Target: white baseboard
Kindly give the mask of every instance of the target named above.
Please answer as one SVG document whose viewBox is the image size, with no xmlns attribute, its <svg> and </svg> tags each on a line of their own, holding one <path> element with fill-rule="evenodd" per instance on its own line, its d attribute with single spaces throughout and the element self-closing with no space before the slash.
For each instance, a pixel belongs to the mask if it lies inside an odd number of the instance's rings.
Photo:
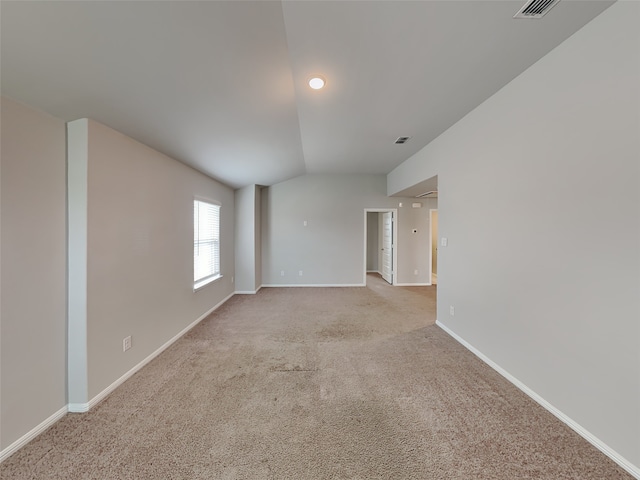
<svg viewBox="0 0 640 480">
<path fill-rule="evenodd" d="M 88 402 L 86 403 L 69 403 L 67 407 L 68 408 L 68 412 L 73 413 L 84 413 L 88 411 L 90 407 L 90 403 Z"/>
<path fill-rule="evenodd" d="M 320 288 L 329 287 L 364 287 L 367 285 L 362 283 L 360 284 L 267 284 L 262 286 L 266 288 L 291 287 L 316 287 Z"/>
<path fill-rule="evenodd" d="M 263 286 L 262 285 L 259 287 L 254 291 L 236 291 L 235 294 L 246 295 L 251 295 L 256 294 L 261 290 Z"/>
<path fill-rule="evenodd" d="M 409 287 L 416 286 L 431 286 L 431 283 L 397 283 L 393 285 L 396 286 L 405 286 Z"/>
<path fill-rule="evenodd" d="M 634 477 L 640 480 L 640 468 L 631 463 L 606 444 L 561 411 L 555 407 L 515 377 L 491 360 L 478 350 L 436 319 L 436 325 L 473 353 L 485 363 L 492 368 L 536 402 L 573 430 L 598 449 Z"/>
<path fill-rule="evenodd" d="M 0 463 L 24 446 L 67 414 L 67 407 L 66 405 L 38 425 L 4 449 L 0 453 Z"/>
<path fill-rule="evenodd" d="M 193 322 L 135 366 L 93 398 L 88 403 L 78 404 L 69 404 L 68 408 L 70 412 L 79 413 L 86 412 L 92 408 L 138 371 L 179 339 L 209 315 L 232 297 L 234 292 L 203 314 Z"/>
</svg>

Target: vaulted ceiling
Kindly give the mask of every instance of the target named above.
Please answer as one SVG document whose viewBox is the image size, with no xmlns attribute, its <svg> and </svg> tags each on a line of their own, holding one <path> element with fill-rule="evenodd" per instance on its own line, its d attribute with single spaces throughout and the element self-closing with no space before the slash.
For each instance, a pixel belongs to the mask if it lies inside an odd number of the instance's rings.
<svg viewBox="0 0 640 480">
<path fill-rule="evenodd" d="M 563 0 L 540 20 L 512 19 L 525 0 L 471 1 L 104 1 L 1 1 L 1 93 L 68 121 L 88 116 L 236 188 L 250 184 L 270 185 L 306 173 L 364 173 L 387 174 L 610 5 L 611 1 Z M 313 73 L 327 78 L 326 88 L 314 92 L 306 82 Z M 405 145 L 393 144 L 399 135 L 412 137 Z"/>
</svg>

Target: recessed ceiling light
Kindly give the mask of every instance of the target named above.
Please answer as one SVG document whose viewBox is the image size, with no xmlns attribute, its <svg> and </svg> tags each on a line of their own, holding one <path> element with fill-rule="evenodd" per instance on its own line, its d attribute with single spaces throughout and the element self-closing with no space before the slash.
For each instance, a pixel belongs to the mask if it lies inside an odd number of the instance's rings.
<svg viewBox="0 0 640 480">
<path fill-rule="evenodd" d="M 308 83 L 311 88 L 315 90 L 318 90 L 324 87 L 326 82 L 324 78 L 320 76 L 315 76 L 310 79 Z"/>
</svg>

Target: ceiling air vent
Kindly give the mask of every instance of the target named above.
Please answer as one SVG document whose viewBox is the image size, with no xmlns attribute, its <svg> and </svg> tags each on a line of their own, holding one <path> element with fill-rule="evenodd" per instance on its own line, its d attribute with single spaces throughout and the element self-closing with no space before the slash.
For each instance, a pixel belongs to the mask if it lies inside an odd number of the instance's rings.
<svg viewBox="0 0 640 480">
<path fill-rule="evenodd" d="M 403 144 L 407 142 L 411 137 L 407 136 L 405 137 L 398 137 L 395 142 L 395 144 Z"/>
<path fill-rule="evenodd" d="M 561 0 L 530 0 L 515 14 L 513 18 L 518 18 L 537 19 L 541 18 L 552 8 Z"/>
</svg>

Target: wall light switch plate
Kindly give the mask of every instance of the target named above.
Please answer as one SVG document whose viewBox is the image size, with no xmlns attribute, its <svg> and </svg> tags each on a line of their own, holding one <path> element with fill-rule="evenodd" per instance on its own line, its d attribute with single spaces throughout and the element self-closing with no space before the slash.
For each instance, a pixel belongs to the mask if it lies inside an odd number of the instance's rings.
<svg viewBox="0 0 640 480">
<path fill-rule="evenodd" d="M 441 246 L 446 247 L 448 245 L 448 241 L 447 237 L 442 237 L 441 240 Z"/>
</svg>

